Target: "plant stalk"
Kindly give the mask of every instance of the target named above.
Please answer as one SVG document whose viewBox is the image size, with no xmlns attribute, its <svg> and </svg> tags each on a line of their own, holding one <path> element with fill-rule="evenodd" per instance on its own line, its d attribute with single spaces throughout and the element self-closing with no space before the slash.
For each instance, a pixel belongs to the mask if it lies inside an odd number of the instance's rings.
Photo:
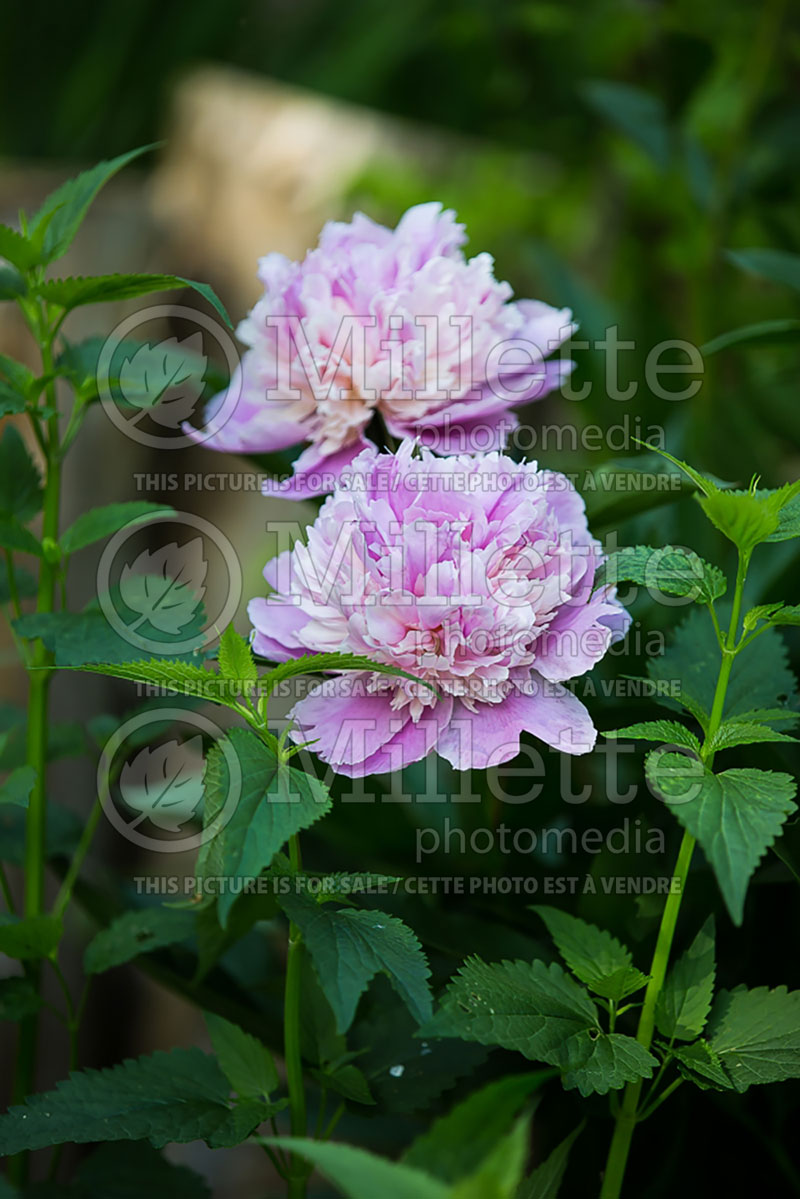
<svg viewBox="0 0 800 1199">
<path fill-rule="evenodd" d="M 290 1127 L 292 1137 L 304 1137 L 307 1133 L 306 1099 L 302 1065 L 300 1037 L 300 1001 L 302 961 L 302 935 L 300 929 L 290 921 L 284 1007 L 284 1051 L 289 1099 Z M 293 1154 L 289 1158 L 287 1185 L 288 1199 L 306 1199 L 308 1169 L 302 1159 Z M 299 838 L 296 833 L 289 841 L 290 857 L 293 872 L 301 869 Z"/>
</svg>

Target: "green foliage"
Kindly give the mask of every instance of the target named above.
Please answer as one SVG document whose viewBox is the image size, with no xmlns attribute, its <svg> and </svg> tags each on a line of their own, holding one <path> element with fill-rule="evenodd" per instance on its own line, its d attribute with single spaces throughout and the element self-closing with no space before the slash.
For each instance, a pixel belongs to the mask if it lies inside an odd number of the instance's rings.
<svg viewBox="0 0 800 1199">
<path fill-rule="evenodd" d="M 26 960 L 45 958 L 51 955 L 58 945 L 62 932 L 61 920 L 49 915 L 33 915 L 23 918 L 3 912 L 0 916 L 0 951 L 15 959 Z"/>
<path fill-rule="evenodd" d="M 673 1046 L 670 1050 L 671 1055 L 677 1064 L 680 1075 L 702 1090 L 732 1090 L 733 1086 L 717 1053 L 706 1040 L 700 1039 L 690 1044 Z"/>
<path fill-rule="evenodd" d="M 379 973 L 384 973 L 415 1019 L 421 1023 L 431 1018 L 431 1005 L 428 964 L 415 935 L 399 920 L 382 912 L 332 908 L 330 904 L 320 905 L 301 893 L 279 893 L 279 901 L 289 917 L 300 929 L 323 991 L 334 1013 L 338 1032 L 345 1033 L 354 1019 L 359 999 L 372 979 Z"/>
<path fill-rule="evenodd" d="M 667 803 L 678 820 L 700 843 L 714 871 L 733 922 L 738 925 L 742 923 L 745 897 L 750 878 L 763 854 L 780 834 L 783 823 L 795 807 L 793 800 L 796 790 L 795 780 L 787 774 L 749 769 L 734 769 L 715 775 L 698 761 L 677 753 L 653 751 L 646 760 L 647 778 L 654 792 Z"/>
<path fill-rule="evenodd" d="M 70 527 L 61 535 L 59 544 L 63 553 L 69 555 L 97 541 L 107 538 L 127 525 L 132 526 L 146 522 L 157 516 L 175 516 L 175 511 L 170 507 L 146 501 L 132 501 L 112 504 L 100 508 L 92 509 L 80 515 Z"/>
<path fill-rule="evenodd" d="M 198 875 L 205 878 L 253 878 L 269 867 L 274 856 L 294 834 L 318 821 L 330 809 L 331 801 L 326 788 L 314 778 L 280 761 L 273 751 L 252 732 L 233 729 L 223 741 L 236 758 L 241 774 L 241 792 L 229 819 L 226 806 L 232 783 L 228 760 L 220 742 L 211 749 L 206 759 L 205 780 L 204 828 L 216 830 L 202 847 L 197 864 Z M 219 921 L 224 929 L 235 897 L 229 890 L 218 898 Z"/>
<path fill-rule="evenodd" d="M 731 1079 L 736 1090 L 743 1093 L 751 1085 L 776 1082 L 800 1076 L 800 991 L 788 991 L 784 986 L 773 990 L 763 987 L 753 990 L 739 987 L 734 990 L 721 992 L 717 998 L 710 1020 L 708 1032 L 710 1044 Z"/>
<path fill-rule="evenodd" d="M 14 518 L 25 523 L 35 515 L 41 507 L 42 493 L 39 473 L 17 429 L 12 425 L 6 425 L 0 440 L 0 518 Z"/>
<path fill-rule="evenodd" d="M 641 88 L 625 83 L 603 80 L 593 80 L 584 84 L 581 90 L 585 99 L 597 112 L 642 149 L 659 168 L 665 168 L 670 161 L 672 137 L 664 104 L 658 96 Z"/>
<path fill-rule="evenodd" d="M 260 688 L 263 694 L 269 695 L 281 683 L 291 678 L 311 673 L 333 671 L 362 670 L 391 675 L 404 678 L 435 691 L 433 685 L 427 681 L 393 666 L 377 662 L 362 655 L 335 653 L 305 655 L 289 660 L 268 671 L 260 678 Z"/>
<path fill-rule="evenodd" d="M 577 1088 L 582 1097 L 587 1097 L 593 1093 L 605 1094 L 610 1090 L 621 1089 L 626 1083 L 650 1078 L 658 1061 L 633 1037 L 615 1033 L 595 1035 L 586 1033 L 576 1038 L 564 1046 L 564 1055 L 562 1081 L 566 1089 Z"/>
<path fill-rule="evenodd" d="M 107 276 L 69 277 L 48 280 L 37 286 L 37 294 L 49 303 L 58 305 L 68 311 L 89 304 L 116 302 L 133 299 L 156 292 L 190 288 L 197 292 L 212 306 L 228 327 L 232 329 L 232 323 L 224 307 L 212 289 L 206 284 L 175 275 L 159 274 L 116 274 Z"/>
<path fill-rule="evenodd" d="M 0 786 L 0 805 L 11 804 L 26 807 L 37 775 L 31 766 L 20 766 L 11 772 L 9 776 Z"/>
<path fill-rule="evenodd" d="M 393 1163 L 350 1145 L 287 1137 L 268 1138 L 264 1143 L 288 1150 L 307 1159 L 349 1199 L 415 1199 L 452 1199 L 452 1189 L 426 1173 L 401 1163 Z"/>
<path fill-rule="evenodd" d="M 113 920 L 109 926 L 96 934 L 86 949 L 84 960 L 84 968 L 87 974 L 97 974 L 130 961 L 141 954 L 191 938 L 194 931 L 194 914 L 188 910 L 159 905 L 125 913 Z"/>
<path fill-rule="evenodd" d="M 658 720 L 647 722 L 641 722 L 621 729 L 604 731 L 602 735 L 607 738 L 614 738 L 637 739 L 679 745 L 689 749 L 699 755 L 701 746 L 698 737 L 683 725 L 675 721 Z"/>
<path fill-rule="evenodd" d="M 108 1069 L 73 1072 L 51 1092 L 29 1096 L 23 1105 L 12 1107 L 0 1120 L 0 1154 L 6 1155 L 68 1142 L 80 1143 L 148 1139 L 156 1149 L 172 1142 L 187 1142 L 202 1139 L 215 1148 L 240 1142 L 270 1113 L 256 1105 L 242 1109 L 246 1114 L 244 1127 L 235 1120 L 236 1110 L 229 1104 L 229 1083 L 213 1056 L 194 1048 L 161 1052 L 127 1061 Z"/>
<path fill-rule="evenodd" d="M 659 995 L 656 1010 L 656 1023 L 660 1032 L 669 1039 L 692 1040 L 702 1032 L 710 1010 L 714 991 L 715 967 L 714 917 L 710 916 L 689 947 L 673 966 Z"/>
<path fill-rule="evenodd" d="M 258 673 L 249 643 L 237 633 L 232 624 L 223 633 L 220 639 L 218 654 L 220 673 L 226 680 L 238 683 L 241 690 L 250 690 L 250 686 L 258 681 Z"/>
<path fill-rule="evenodd" d="M 730 348 L 746 345 L 750 347 L 796 342 L 800 337 L 800 321 L 792 319 L 774 319 L 747 325 L 722 334 L 705 343 L 701 348 L 702 356 L 708 357 Z"/>
<path fill-rule="evenodd" d="M 520 1075 L 512 1075 L 489 1084 L 460 1102 L 445 1116 L 439 1118 L 432 1127 L 413 1142 L 403 1159 L 406 1164 L 428 1172 L 445 1182 L 455 1182 L 458 1178 L 480 1166 L 505 1135 L 523 1105 L 552 1075 L 552 1071 L 544 1070 Z"/>
<path fill-rule="evenodd" d="M 739 250 L 725 250 L 726 257 L 735 265 L 745 272 L 764 278 L 772 282 L 788 286 L 800 291 L 800 255 L 769 248 L 754 248 Z"/>
<path fill-rule="evenodd" d="M 38 241 L 41 248 L 28 266 L 38 263 L 47 264 L 62 256 L 71 244 L 97 194 L 112 177 L 132 161 L 155 147 L 151 145 L 141 147 L 108 161 L 102 162 L 63 184 L 50 195 L 30 221 L 28 244 L 35 247 Z"/>
<path fill-rule="evenodd" d="M 192 663 L 173 658 L 159 659 L 153 658 L 148 660 L 115 662 L 99 662 L 82 665 L 82 669 L 95 673 L 155 686 L 184 695 L 201 697 L 219 703 L 227 703 L 224 681 L 211 671 Z"/>
<path fill-rule="evenodd" d="M 557 1199 L 567 1166 L 570 1152 L 575 1141 L 585 1126 L 581 1124 L 559 1144 L 522 1184 L 519 1190 L 517 1199 Z"/>
<path fill-rule="evenodd" d="M 767 724 L 755 721 L 751 722 L 740 719 L 724 721 L 709 742 L 709 749 L 715 753 L 722 750 L 745 744 L 753 744 L 769 742 L 796 742 L 796 738 L 772 728 Z"/>
<path fill-rule="evenodd" d="M 42 1005 L 42 1001 L 30 978 L 26 976 L 16 976 L 0 980 L 0 1019 L 10 1021 L 17 1021 L 39 1010 Z"/>
<path fill-rule="evenodd" d="M 538 905 L 533 908 L 545 923 L 562 957 L 572 973 L 592 991 L 602 997 L 617 1003 L 646 984 L 648 977 L 633 967 L 631 953 L 609 933 L 556 908 Z"/>
<path fill-rule="evenodd" d="M 600 566 L 595 578 L 595 586 L 616 585 L 622 582 L 631 582 L 645 587 L 652 591 L 679 597 L 688 597 L 707 605 L 725 594 L 727 582 L 722 571 L 704 561 L 692 551 L 670 546 L 658 548 L 640 545 L 615 552 Z"/>
<path fill-rule="evenodd" d="M 211 1193 L 204 1179 L 188 1167 L 171 1163 L 146 1142 L 108 1144 L 101 1146 L 79 1164 L 71 1184 L 69 1194 L 76 1199 L 140 1199 L 148 1195 L 158 1199 L 163 1195 L 173 1199 L 211 1199 Z"/>
<path fill-rule="evenodd" d="M 269 1095 L 278 1088 L 279 1083 L 277 1071 L 271 1053 L 261 1042 L 235 1024 L 217 1015 L 206 1013 L 205 1018 L 215 1055 L 234 1092 L 243 1100 L 267 1100 Z"/>
<path fill-rule="evenodd" d="M 476 1169 L 456 1182 L 452 1190 L 452 1199 L 515 1199 L 523 1174 L 529 1150 L 530 1130 L 530 1120 L 522 1116 L 511 1130 L 492 1150 Z"/>
</svg>

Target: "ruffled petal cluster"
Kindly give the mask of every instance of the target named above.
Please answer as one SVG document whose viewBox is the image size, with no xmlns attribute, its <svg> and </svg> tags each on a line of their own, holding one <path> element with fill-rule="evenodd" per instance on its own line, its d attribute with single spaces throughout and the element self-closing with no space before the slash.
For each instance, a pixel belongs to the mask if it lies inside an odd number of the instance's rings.
<svg viewBox="0 0 800 1199">
<path fill-rule="evenodd" d="M 237 332 L 247 348 L 229 388 L 209 405 L 203 445 L 225 451 L 263 453 L 305 444 L 290 478 L 269 488 L 296 499 L 332 490 L 337 478 L 371 442 L 370 427 L 378 416 L 391 437 L 421 436 L 428 446 L 443 454 L 500 449 L 516 422 L 510 410 L 553 391 L 573 366 L 561 358 L 548 358 L 574 330 L 571 311 L 528 300 L 512 301 L 511 286 L 494 278 L 492 257 L 484 253 L 468 260 L 462 249 L 466 239 L 463 226 L 436 202 L 410 208 L 393 231 L 358 213 L 350 223 L 330 222 L 323 228 L 318 245 L 299 263 L 273 252 L 261 260 L 258 273 L 265 292 Z"/>
<path fill-rule="evenodd" d="M 517 755 L 523 729 L 563 752 L 579 755 L 592 749 L 597 735 L 585 706 L 564 684 L 591 669 L 628 627 L 630 618 L 608 587 L 593 588 L 602 549 L 588 529 L 583 501 L 565 475 L 516 462 L 499 452 L 438 457 L 408 439 L 394 455 L 367 448 L 360 453 L 322 507 L 306 538 L 268 563 L 264 573 L 272 593 L 249 603 L 254 651 L 275 662 L 314 652 L 353 652 L 411 674 L 415 680 L 368 671 L 331 675 L 294 706 L 295 741 L 314 741 L 314 751 L 339 772 L 353 776 L 399 769 L 435 750 L 458 770 L 495 766 Z"/>
</svg>

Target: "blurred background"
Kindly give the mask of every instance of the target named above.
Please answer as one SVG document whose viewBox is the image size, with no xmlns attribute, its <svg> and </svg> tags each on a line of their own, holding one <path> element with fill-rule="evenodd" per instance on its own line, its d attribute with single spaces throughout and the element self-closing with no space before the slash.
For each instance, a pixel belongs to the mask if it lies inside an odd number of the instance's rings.
<svg viewBox="0 0 800 1199">
<path fill-rule="evenodd" d="M 489 251 L 517 294 L 573 308 L 584 339 L 596 342 L 611 325 L 631 347 L 620 358 L 620 382 L 640 385 L 627 401 L 607 397 L 601 349 L 575 348 L 576 382 L 594 385 L 580 403 L 552 396 L 524 413 L 530 429 L 623 425 L 637 437 L 663 426 L 670 451 L 731 482 L 777 485 L 800 474 L 797 331 L 800 279 L 774 280 L 741 270 L 726 252 L 754 248 L 800 253 L 800 13 L 781 0 L 515 2 L 511 0 L 350 0 L 183 0 L 61 5 L 6 3 L 0 45 L 0 220 L 14 222 L 19 206 L 30 210 L 68 173 L 141 144 L 162 141 L 160 149 L 108 185 L 63 265 L 65 273 L 164 270 L 212 283 L 237 322 L 257 297 L 256 259 L 273 249 L 300 257 L 326 221 L 361 210 L 392 225 L 410 204 L 433 198 L 456 210 L 471 236 L 467 252 Z M 778 1195 L 800 1194 L 800 1166 L 794 1157 L 800 1085 L 787 1083 L 735 1098 L 681 1089 L 633 1147 L 630 1193 L 650 1197 L 763 1187 Z M 191 993 L 191 949 L 151 955 L 150 981 L 127 967 L 100 978 L 92 991 L 81 1056 L 88 1066 L 179 1043 L 202 1043 L 205 1031 L 192 999 L 234 1014 L 269 1040 L 273 1036 L 282 937 L 265 921 Z M 388 990 L 373 989 L 355 1039 L 376 1028 L 379 1048 L 361 1059 L 382 1105 L 379 1116 L 357 1107 L 343 1120 L 341 1135 L 390 1153 L 481 1080 L 525 1064 L 507 1054 L 482 1055 L 452 1042 L 433 1082 L 389 1079 L 388 1065 L 414 1049 Z M 744 929 L 733 930 L 702 860 L 680 918 L 684 945 L 711 906 L 718 914 L 722 985 L 800 985 L 798 878 L 800 833 L 795 825 L 752 885 Z M 419 932 L 441 983 L 471 950 L 492 958 L 551 953 L 524 898 L 495 897 L 394 899 L 392 908 Z M 468 829 L 487 823 L 484 806 L 414 805 L 338 809 L 306 838 L 311 867 L 410 873 L 416 827 L 451 819 Z M 243 464 L 193 448 L 161 454 L 133 443 L 96 409 L 66 472 L 65 521 L 92 504 L 134 498 L 134 472 L 236 470 Z M 63 742 L 53 774 L 55 793 L 78 827 L 94 796 L 94 764 L 79 759 L 90 717 L 129 710 L 131 691 L 98 678 L 57 679 L 53 703 Z M 567 807 L 562 800 L 557 758 L 550 754 L 544 792 L 533 804 L 503 805 L 502 818 L 509 826 L 618 826 L 623 816 L 665 830 L 667 847 L 654 872 L 670 873 L 677 833 L 651 798 L 616 809 L 603 792 L 604 761 L 593 758 L 575 766 L 575 786 L 593 786 L 589 804 Z M 685 543 L 731 569 L 721 540 L 700 524 L 691 498 L 635 514 L 623 494 L 587 495 L 594 531 L 626 542 Z M 643 365 L 653 345 L 679 338 L 701 347 L 733 329 L 768 320 L 787 326 L 707 357 L 701 390 L 690 401 L 667 402 L 646 385 Z M 550 876 L 654 873 L 653 857 L 633 849 L 621 855 L 430 857 L 422 872 Z M 185 496 L 185 506 L 212 519 L 238 547 L 245 598 L 261 592 L 265 521 L 299 513 L 246 494 Z M 104 827 L 87 907 L 130 902 L 131 877 L 162 868 Z M 171 1154 L 205 1172 L 219 1197 L 266 1192 L 264 1158 L 251 1149 L 212 1154 L 193 1144 Z M 563 902 L 647 950 L 658 910 L 652 901 L 614 895 Z M 628 650 L 603 664 L 602 678 L 642 674 L 646 634 L 673 626 L 676 613 L 640 598 Z M 789 542 L 766 549 L 751 600 L 797 599 L 800 573 Z M 621 443 L 594 450 L 551 444 L 541 461 L 584 475 L 641 450 L 623 433 Z M 593 1194 L 611 1123 L 594 1121 L 567 1176 L 566 1197 Z M 552 1088 L 536 1115 L 537 1152 L 545 1152 L 578 1121 L 578 1103 Z M 642 706 L 626 698 L 586 700 L 606 729 L 643 717 Z M 70 320 L 70 337 L 107 330 L 126 310 L 83 309 Z M 91 551 L 71 578 L 71 605 L 80 607 L 96 593 Z M 30 354 L 21 323 L 1 312 L 0 348 L 23 359 Z M 797 753 L 782 745 L 748 752 L 747 761 L 797 771 Z M 24 704 L 24 682 L 4 642 L 3 699 Z M 56 1036 L 39 1079 L 44 1087 L 66 1072 Z M 93 924 L 87 915 L 74 923 L 75 971 Z M 641 754 L 624 760 L 622 784 L 641 775 Z M 145 498 L 181 505 L 181 497 L 157 485 Z M 426 778 L 410 771 L 405 787 L 424 799 Z M 761 664 L 783 681 L 780 651 Z M 800 643 L 791 629 L 785 640 L 796 665 Z"/>
</svg>

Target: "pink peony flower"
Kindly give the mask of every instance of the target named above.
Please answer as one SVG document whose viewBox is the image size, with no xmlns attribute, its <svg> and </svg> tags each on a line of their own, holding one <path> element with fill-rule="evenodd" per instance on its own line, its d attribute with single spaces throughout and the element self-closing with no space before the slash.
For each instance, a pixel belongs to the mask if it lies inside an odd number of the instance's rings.
<svg viewBox="0 0 800 1199">
<path fill-rule="evenodd" d="M 371 672 L 349 672 L 327 678 L 293 707 L 295 741 L 315 740 L 314 751 L 339 772 L 355 776 L 397 769 L 436 751 L 458 769 L 485 768 L 515 757 L 523 728 L 564 753 L 581 754 L 592 749 L 597 735 L 585 706 L 562 683 L 587 672 L 626 631 L 630 619 L 609 588 L 591 590 L 602 549 L 588 531 L 583 501 L 565 475 L 516 462 L 501 454 L 438 458 L 407 439 L 395 455 L 364 449 L 323 506 L 306 539 L 269 561 L 263 574 L 275 593 L 249 602 L 255 652 L 278 662 L 310 652 L 349 651 L 397 667 L 431 683 L 436 691 L 404 678 Z"/>
<path fill-rule="evenodd" d="M 511 286 L 494 278 L 492 257 L 485 252 L 467 261 L 461 248 L 466 238 L 453 213 L 431 202 L 411 208 L 393 231 L 358 213 L 349 224 L 332 222 L 323 227 L 318 246 L 298 264 L 275 252 L 260 260 L 259 277 L 266 291 L 237 332 L 248 348 L 228 389 L 214 400 L 206 413 L 210 427 L 218 417 L 222 425 L 202 444 L 229 452 L 268 452 L 310 442 L 296 462 L 294 479 L 268 485 L 268 489 L 297 499 L 333 489 L 337 477 L 369 443 L 369 426 L 378 412 L 390 434 L 397 438 L 424 435 L 425 444 L 443 454 L 500 448 L 518 421 L 508 413 L 514 406 L 539 398 L 556 388 L 574 364 L 563 360 L 543 360 L 574 331 L 570 311 L 527 299 L 511 303 Z"/>
</svg>

